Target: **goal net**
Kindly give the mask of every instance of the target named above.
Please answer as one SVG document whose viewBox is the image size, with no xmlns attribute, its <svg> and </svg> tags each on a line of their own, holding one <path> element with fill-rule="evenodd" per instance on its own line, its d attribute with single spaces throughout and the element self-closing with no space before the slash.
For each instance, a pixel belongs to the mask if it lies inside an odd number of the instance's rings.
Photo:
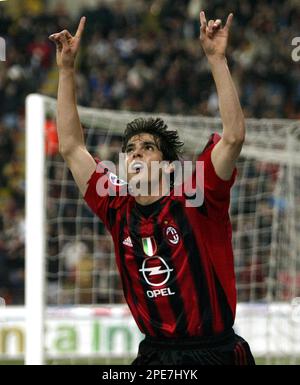
<svg viewBox="0 0 300 385">
<path fill-rule="evenodd" d="M 41 362 L 45 359 L 51 362 L 67 362 L 128 363 L 134 358 L 141 335 L 134 324 L 124 301 L 121 285 L 115 262 L 112 241 L 100 220 L 92 214 L 80 195 L 70 173 L 58 152 L 56 129 L 56 100 L 31 94 L 26 102 L 27 142 L 27 205 L 26 282 L 27 340 L 26 356 L 28 362 Z M 300 187 L 300 124 L 294 121 L 282 120 L 252 120 L 247 120 L 247 138 L 237 165 L 238 176 L 232 192 L 230 211 L 233 229 L 233 241 L 239 305 L 237 310 L 236 331 L 247 339 L 256 357 L 266 363 L 296 363 L 300 354 L 300 301 L 300 239 L 299 235 Z M 79 108 L 80 116 L 88 149 L 95 157 L 116 162 L 120 151 L 121 137 L 127 122 L 139 116 L 146 116 L 150 114 Z M 171 116 L 163 114 L 152 114 L 161 116 L 171 129 L 177 129 L 185 143 L 185 159 L 193 159 L 203 148 L 212 132 L 222 132 L 221 119 L 190 116 Z"/>
</svg>

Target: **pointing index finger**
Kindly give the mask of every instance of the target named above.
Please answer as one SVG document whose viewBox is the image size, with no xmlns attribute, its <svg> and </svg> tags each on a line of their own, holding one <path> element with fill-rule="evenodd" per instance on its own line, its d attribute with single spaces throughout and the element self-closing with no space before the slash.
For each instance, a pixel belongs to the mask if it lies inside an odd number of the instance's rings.
<svg viewBox="0 0 300 385">
<path fill-rule="evenodd" d="M 201 29 L 205 29 L 207 25 L 207 23 L 204 11 L 201 11 L 200 14 L 200 19 Z"/>
<path fill-rule="evenodd" d="M 224 27 L 225 28 L 228 30 L 230 29 L 232 23 L 233 17 L 233 13 L 230 13 L 228 16 L 226 23 Z"/>
<path fill-rule="evenodd" d="M 84 16 L 82 17 L 81 17 L 75 36 L 76 37 L 80 39 L 83 33 L 86 20 L 86 17 Z"/>
</svg>

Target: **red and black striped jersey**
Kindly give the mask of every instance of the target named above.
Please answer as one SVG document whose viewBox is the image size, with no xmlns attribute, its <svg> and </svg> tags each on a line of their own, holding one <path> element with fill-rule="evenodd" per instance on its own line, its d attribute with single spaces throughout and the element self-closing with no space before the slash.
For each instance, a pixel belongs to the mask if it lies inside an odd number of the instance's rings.
<svg viewBox="0 0 300 385">
<path fill-rule="evenodd" d="M 232 327 L 235 318 L 236 298 L 235 278 L 231 237 L 231 226 L 228 212 L 230 200 L 230 190 L 236 176 L 236 170 L 229 181 L 223 181 L 217 176 L 211 161 L 211 151 L 221 137 L 214 133 L 198 160 L 204 162 L 204 198 L 202 206 L 194 207 L 186 204 L 187 195 L 177 196 L 172 192 L 152 205 L 153 211 L 147 216 L 131 195 L 121 196 L 99 196 L 99 186 L 110 184 L 114 187 L 120 182 L 100 163 L 88 183 L 88 188 L 84 198 L 92 210 L 104 223 L 111 234 L 113 239 L 117 264 L 121 278 L 125 297 L 134 318 L 142 333 L 153 336 L 177 337 L 192 336 L 210 336 L 221 332 Z"/>
</svg>

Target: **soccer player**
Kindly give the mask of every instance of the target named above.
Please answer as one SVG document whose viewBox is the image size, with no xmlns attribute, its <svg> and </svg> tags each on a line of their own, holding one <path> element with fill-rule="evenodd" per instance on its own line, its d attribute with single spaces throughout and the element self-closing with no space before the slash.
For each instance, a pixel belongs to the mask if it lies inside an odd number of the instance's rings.
<svg viewBox="0 0 300 385">
<path fill-rule="evenodd" d="M 236 304 L 236 294 L 230 220 L 228 212 L 230 200 L 230 191 L 236 176 L 235 164 L 241 150 L 245 136 L 245 123 L 238 96 L 227 65 L 225 54 L 233 14 L 229 15 L 223 27 L 220 19 L 206 22 L 205 12 L 200 12 L 200 41 L 208 60 L 217 89 L 223 128 L 222 138 L 214 133 L 197 160 L 204 161 L 204 198 L 201 205 L 187 204 L 187 195 L 176 196 L 173 188 L 168 185 L 166 176 L 173 173 L 172 161 L 179 159 L 181 144 L 176 131 L 169 131 L 161 119 L 137 119 L 127 125 L 123 140 L 123 150 L 128 168 L 126 185 L 102 163 L 97 163 L 86 149 L 76 104 L 74 63 L 86 21 L 83 16 L 74 37 L 66 30 L 49 36 L 57 45 L 57 63 L 59 71 L 57 118 L 60 151 L 88 205 L 102 220 L 111 234 L 114 243 L 116 259 L 122 281 L 125 298 L 135 320 L 145 339 L 141 342 L 135 364 L 251 365 L 255 363 L 247 342 L 235 334 L 232 327 L 234 323 Z M 148 184 L 155 182 L 159 189 L 159 195 L 129 193 L 120 195 L 121 189 L 129 189 L 138 179 L 141 183 L 145 178 Z M 155 176 L 152 167 L 154 161 L 167 161 L 164 171 Z M 119 189 L 117 194 L 109 194 L 115 188 Z"/>
</svg>

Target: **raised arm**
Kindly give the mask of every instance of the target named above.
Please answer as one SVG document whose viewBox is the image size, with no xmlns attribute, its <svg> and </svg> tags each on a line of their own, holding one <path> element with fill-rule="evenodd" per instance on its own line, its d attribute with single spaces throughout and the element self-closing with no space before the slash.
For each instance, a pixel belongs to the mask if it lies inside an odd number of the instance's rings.
<svg viewBox="0 0 300 385">
<path fill-rule="evenodd" d="M 77 106 L 75 84 L 75 60 L 79 49 L 81 37 L 83 32 L 86 19 L 82 16 L 76 33 L 73 37 L 67 29 L 61 32 L 50 35 L 48 38 L 56 44 L 56 57 L 59 74 L 59 80 L 57 102 L 57 121 L 59 144 L 60 153 L 66 161 L 81 192 L 84 196 L 87 188 L 87 182 L 94 171 L 96 167 L 95 161 L 86 148 L 84 141 L 83 133 L 78 113 Z"/>
<path fill-rule="evenodd" d="M 245 123 L 237 92 L 228 67 L 225 55 L 230 27 L 233 19 L 233 14 L 230 14 L 224 27 L 222 27 L 221 20 L 211 20 L 207 23 L 204 11 L 200 12 L 200 41 L 209 62 L 214 80 L 216 85 L 219 102 L 219 106 L 223 127 L 222 139 L 217 143 L 212 152 L 211 157 L 217 175 L 224 180 L 229 180 L 234 169 L 236 161 L 241 151 L 245 136 Z"/>
</svg>

